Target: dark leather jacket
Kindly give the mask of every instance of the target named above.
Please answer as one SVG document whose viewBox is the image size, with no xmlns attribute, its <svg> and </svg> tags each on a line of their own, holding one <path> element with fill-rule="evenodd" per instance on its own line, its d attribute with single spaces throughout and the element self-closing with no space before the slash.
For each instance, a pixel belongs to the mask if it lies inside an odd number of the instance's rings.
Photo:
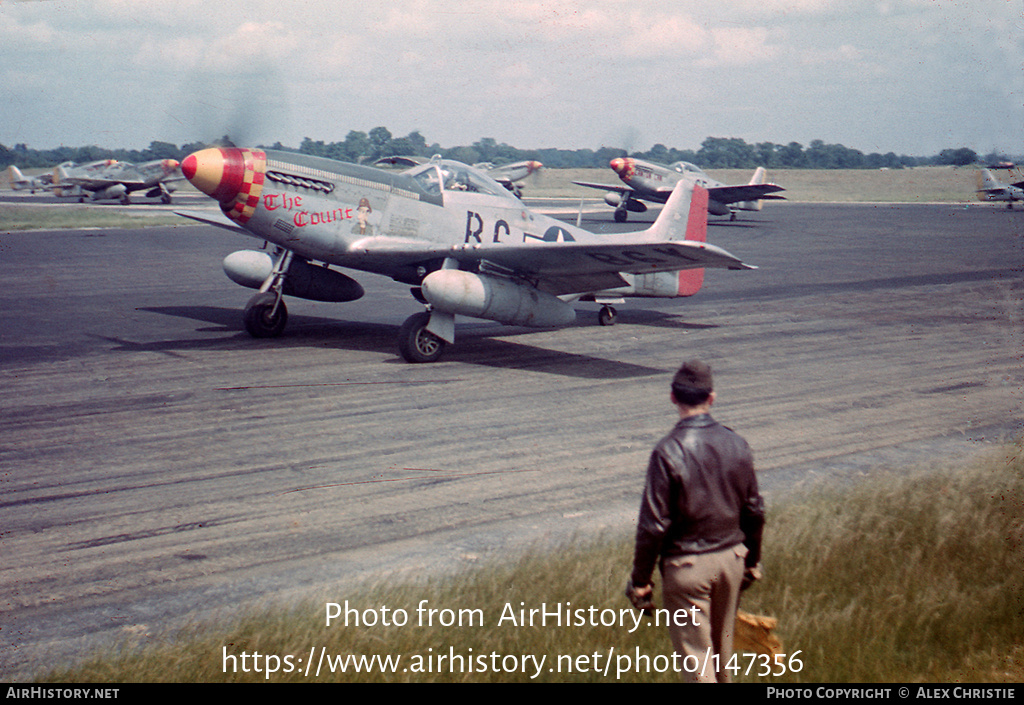
<svg viewBox="0 0 1024 705">
<path fill-rule="evenodd" d="M 638 521 L 632 583 L 637 586 L 649 585 L 656 561 L 660 558 L 717 551 L 742 543 L 748 547 L 747 567 L 756 566 L 760 560 L 762 531 L 764 522 L 764 502 L 758 490 L 751 449 L 742 437 L 704 413 L 680 420 L 671 432 L 656 445 L 650 457 Z"/>
</svg>

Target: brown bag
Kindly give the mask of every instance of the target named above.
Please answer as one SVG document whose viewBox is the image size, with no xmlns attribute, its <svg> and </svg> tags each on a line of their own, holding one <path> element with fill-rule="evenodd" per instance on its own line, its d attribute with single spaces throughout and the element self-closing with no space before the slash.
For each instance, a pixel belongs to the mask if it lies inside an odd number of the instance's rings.
<svg viewBox="0 0 1024 705">
<path fill-rule="evenodd" d="M 751 653 L 766 654 L 771 656 L 783 653 L 782 641 L 772 632 L 777 627 L 778 619 L 761 615 L 754 615 L 740 610 L 737 614 L 733 648 L 734 653 Z"/>
</svg>

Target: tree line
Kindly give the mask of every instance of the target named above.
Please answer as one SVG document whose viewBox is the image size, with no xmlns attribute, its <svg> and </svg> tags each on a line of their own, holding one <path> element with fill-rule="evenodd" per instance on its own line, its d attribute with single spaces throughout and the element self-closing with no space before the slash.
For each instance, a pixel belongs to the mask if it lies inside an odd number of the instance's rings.
<svg viewBox="0 0 1024 705">
<path fill-rule="evenodd" d="M 967 166 L 982 161 L 986 163 L 1005 160 L 1006 156 L 996 153 L 981 156 L 969 148 L 946 149 L 929 157 L 870 153 L 814 139 L 807 147 L 795 141 L 784 145 L 765 142 L 750 144 L 739 138 L 707 137 L 698 150 L 678 150 L 659 143 L 644 152 L 608 147 L 596 149 L 520 149 L 485 137 L 467 146 L 443 147 L 435 143 L 429 145 L 419 130 L 397 138 L 384 126 L 366 132 L 351 130 L 341 142 L 327 142 L 306 137 L 298 147 L 289 147 L 278 142 L 264 147 L 359 163 L 396 155 L 430 157 L 436 154 L 470 164 L 485 162 L 500 164 L 536 159 L 550 168 L 606 168 L 612 158 L 627 156 L 662 163 L 688 161 L 707 169 L 728 168 L 752 169 L 761 166 L 771 169 L 805 168 L 814 169 L 892 169 L 929 165 Z M 233 146 L 229 135 L 211 143 L 195 142 L 179 146 L 155 140 L 144 150 L 107 149 L 94 146 L 37 150 L 20 143 L 11 149 L 0 143 L 0 169 L 13 164 L 20 167 L 41 168 L 68 161 L 81 163 L 110 158 L 122 161 L 143 162 L 158 159 L 181 159 L 193 152 L 212 145 Z"/>
</svg>

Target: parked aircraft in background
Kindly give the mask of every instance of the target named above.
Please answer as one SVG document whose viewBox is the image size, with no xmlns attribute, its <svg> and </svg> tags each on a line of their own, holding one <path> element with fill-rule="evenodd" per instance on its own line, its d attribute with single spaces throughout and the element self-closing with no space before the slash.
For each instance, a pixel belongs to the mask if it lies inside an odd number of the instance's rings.
<svg viewBox="0 0 1024 705">
<path fill-rule="evenodd" d="M 183 180 L 178 160 L 164 159 L 138 164 L 108 160 L 68 168 L 65 164 L 54 168 L 53 186 L 59 195 L 78 196 L 81 203 L 89 194 L 93 200 L 119 199 L 124 204 L 130 204 L 130 193 L 147 189 L 146 196 L 152 198 L 160 197 L 163 204 L 171 203 L 172 182 Z"/>
<path fill-rule="evenodd" d="M 37 176 L 26 177 L 15 165 L 8 166 L 8 180 L 10 187 L 14 190 L 29 190 L 33 194 L 38 190 L 45 190 L 50 188 L 52 175 L 48 174 Z"/>
<path fill-rule="evenodd" d="M 478 163 L 473 166 L 484 171 L 492 178 L 518 197 L 522 197 L 522 186 L 518 182 L 539 171 L 544 165 L 538 161 L 528 160 L 497 166 L 489 162 Z M 374 165 L 400 165 L 415 167 L 430 161 L 421 157 L 393 156 L 375 160 Z"/>
<path fill-rule="evenodd" d="M 539 171 L 544 165 L 538 161 L 528 160 L 497 166 L 487 162 L 474 165 L 484 170 L 489 176 L 519 197 L 522 197 L 522 187 L 518 182 Z"/>
<path fill-rule="evenodd" d="M 85 192 L 78 184 L 82 181 L 89 179 L 118 164 L 117 160 L 111 159 L 104 159 L 82 164 L 78 164 L 74 162 L 64 162 L 53 168 L 51 179 L 51 188 L 56 196 L 82 196 Z"/>
<path fill-rule="evenodd" d="M 572 182 L 578 185 L 607 191 L 605 202 L 616 209 L 614 217 L 617 222 L 627 221 L 628 212 L 644 213 L 648 208 L 641 200 L 664 204 L 678 181 L 687 180 L 706 188 L 710 194 L 708 212 L 714 215 L 729 215 L 732 220 L 736 218 L 736 210 L 756 211 L 761 209 L 761 201 L 765 199 L 784 199 L 780 196 L 770 195 L 785 190 L 779 186 L 765 182 L 766 173 L 763 167 L 758 168 L 748 184 L 731 186 L 714 180 L 699 168 L 688 162 L 680 162 L 667 166 L 631 158 L 615 158 L 609 164 L 625 185 L 611 185 L 578 181 Z"/>
<path fill-rule="evenodd" d="M 255 338 L 281 335 L 288 317 L 283 295 L 322 301 L 348 302 L 364 296 L 362 285 L 329 265 L 381 274 L 412 286 L 413 295 L 428 307 L 406 320 L 399 332 L 399 351 L 408 362 L 432 362 L 455 340 L 455 314 L 522 326 L 559 327 L 575 321 L 574 300 L 598 301 L 625 296 L 675 297 L 692 295 L 701 288 L 704 268 L 754 269 L 729 253 L 706 242 L 708 191 L 700 185 L 680 179 L 657 221 L 647 231 L 601 236 L 532 211 L 486 173 L 455 161 L 437 159 L 400 173 L 294 153 L 234 148 L 207 148 L 185 158 L 182 173 L 196 188 L 217 200 L 226 218 L 180 211 L 180 215 L 242 232 L 277 246 L 273 254 L 249 249 L 233 253 L 224 260 L 224 270 L 234 282 L 260 291 L 245 306 L 245 327 Z M 614 323 L 615 310 L 605 304 L 599 316 L 603 324 Z"/>
<path fill-rule="evenodd" d="M 11 188 L 15 190 L 30 190 L 33 194 L 37 190 L 48 190 L 53 191 L 58 195 L 71 195 L 72 188 L 65 189 L 54 183 L 58 173 L 67 174 L 74 174 L 76 178 L 83 178 L 87 176 L 96 174 L 105 169 L 117 164 L 116 160 L 106 159 L 79 165 L 74 162 L 65 162 L 54 168 L 51 173 L 33 177 L 25 177 L 17 166 L 11 165 L 8 169 L 8 178 Z"/>
<path fill-rule="evenodd" d="M 1011 184 L 1005 184 L 998 181 L 988 169 L 981 169 L 977 175 L 977 194 L 980 201 L 1007 201 L 1007 209 L 1013 209 L 1013 202 L 1024 200 L 1024 181 Z"/>
</svg>

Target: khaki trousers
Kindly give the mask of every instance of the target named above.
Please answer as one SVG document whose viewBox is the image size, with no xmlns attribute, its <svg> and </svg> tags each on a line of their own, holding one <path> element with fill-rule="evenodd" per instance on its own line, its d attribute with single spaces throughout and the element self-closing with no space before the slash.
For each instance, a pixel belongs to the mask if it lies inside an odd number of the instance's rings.
<svg viewBox="0 0 1024 705">
<path fill-rule="evenodd" d="M 729 682 L 729 671 L 725 669 L 732 654 L 735 623 L 747 549 L 743 544 L 715 552 L 671 557 L 663 560 L 662 567 L 664 604 L 670 615 L 682 614 L 677 610 L 686 610 L 687 620 L 670 620 L 669 629 L 674 650 L 680 655 L 684 680 L 695 682 Z M 676 621 L 686 621 L 680 626 Z"/>
</svg>

